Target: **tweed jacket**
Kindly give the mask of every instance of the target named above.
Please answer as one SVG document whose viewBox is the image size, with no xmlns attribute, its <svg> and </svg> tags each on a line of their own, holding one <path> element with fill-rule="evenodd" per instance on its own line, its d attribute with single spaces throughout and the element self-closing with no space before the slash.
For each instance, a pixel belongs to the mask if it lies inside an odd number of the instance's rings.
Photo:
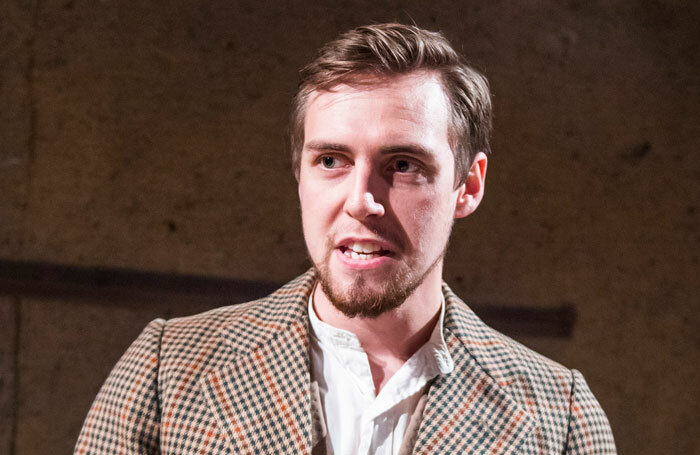
<svg viewBox="0 0 700 455">
<path fill-rule="evenodd" d="M 75 446 L 75 454 L 310 454 L 319 441 L 312 414 L 307 303 L 316 278 L 311 270 L 259 301 L 216 309 L 199 315 L 167 321 L 160 319 L 151 322 L 118 362 L 95 399 Z M 453 372 L 436 378 L 430 387 L 412 451 L 417 454 L 614 454 L 615 446 L 607 418 L 579 372 L 568 369 L 537 354 L 485 325 L 448 287 L 443 285 L 445 300 L 444 337 L 455 364 Z"/>
</svg>

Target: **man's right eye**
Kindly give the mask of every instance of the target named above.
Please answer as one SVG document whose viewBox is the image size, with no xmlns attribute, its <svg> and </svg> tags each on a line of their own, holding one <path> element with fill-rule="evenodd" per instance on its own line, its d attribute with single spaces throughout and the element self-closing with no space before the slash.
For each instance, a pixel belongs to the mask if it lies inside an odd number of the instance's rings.
<svg viewBox="0 0 700 455">
<path fill-rule="evenodd" d="M 321 163 L 324 167 L 328 169 L 332 169 L 336 167 L 339 164 L 337 159 L 335 157 L 328 155 L 326 155 L 321 157 Z"/>
</svg>

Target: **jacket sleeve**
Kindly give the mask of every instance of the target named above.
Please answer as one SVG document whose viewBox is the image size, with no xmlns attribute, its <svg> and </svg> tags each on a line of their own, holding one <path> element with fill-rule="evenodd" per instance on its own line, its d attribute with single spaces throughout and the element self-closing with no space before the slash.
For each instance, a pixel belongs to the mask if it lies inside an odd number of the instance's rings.
<svg viewBox="0 0 700 455">
<path fill-rule="evenodd" d="M 157 319 L 148 324 L 139 336 L 123 355 L 111 372 L 95 399 L 85 420 L 73 454 L 159 454 L 160 407 L 158 388 L 158 377 L 161 339 L 165 324 L 165 320 Z"/>
<path fill-rule="evenodd" d="M 601 406 L 593 395 L 581 373 L 572 369 L 572 385 L 570 403 L 568 433 L 566 454 L 571 455 L 611 455 L 617 453 L 610 425 L 606 416 Z"/>
</svg>

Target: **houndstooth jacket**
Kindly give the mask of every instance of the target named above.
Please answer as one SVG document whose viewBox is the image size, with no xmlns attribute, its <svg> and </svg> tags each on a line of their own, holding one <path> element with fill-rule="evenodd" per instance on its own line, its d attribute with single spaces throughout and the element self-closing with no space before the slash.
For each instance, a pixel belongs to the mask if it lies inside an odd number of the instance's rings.
<svg viewBox="0 0 700 455">
<path fill-rule="evenodd" d="M 316 278 L 311 270 L 263 299 L 184 318 L 151 322 L 118 362 L 95 399 L 76 444 L 75 454 L 304 454 L 310 454 L 320 440 L 312 414 L 307 303 Z M 414 436 L 413 454 L 615 454 L 615 446 L 607 418 L 579 372 L 565 368 L 533 352 L 485 325 L 446 285 L 442 285 L 446 303 L 443 334 L 456 366 L 452 373 L 436 378 L 429 391 L 422 418 Z"/>
</svg>

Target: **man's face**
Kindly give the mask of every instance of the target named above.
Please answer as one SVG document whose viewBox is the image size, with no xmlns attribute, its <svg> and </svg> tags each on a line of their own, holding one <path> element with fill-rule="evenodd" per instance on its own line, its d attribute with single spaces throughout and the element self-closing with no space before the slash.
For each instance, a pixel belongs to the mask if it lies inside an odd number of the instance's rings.
<svg viewBox="0 0 700 455">
<path fill-rule="evenodd" d="M 399 305 L 428 277 L 438 283 L 442 273 L 442 261 L 454 218 L 462 215 L 465 185 L 454 189 L 454 160 L 448 138 L 450 112 L 441 84 L 435 74 L 417 71 L 407 75 L 377 79 L 375 83 L 352 86 L 341 84 L 328 91 L 313 92 L 307 103 L 298 190 L 301 204 L 303 228 L 309 254 L 319 273 L 322 289 L 336 307 L 348 316 L 374 317 Z"/>
</svg>

